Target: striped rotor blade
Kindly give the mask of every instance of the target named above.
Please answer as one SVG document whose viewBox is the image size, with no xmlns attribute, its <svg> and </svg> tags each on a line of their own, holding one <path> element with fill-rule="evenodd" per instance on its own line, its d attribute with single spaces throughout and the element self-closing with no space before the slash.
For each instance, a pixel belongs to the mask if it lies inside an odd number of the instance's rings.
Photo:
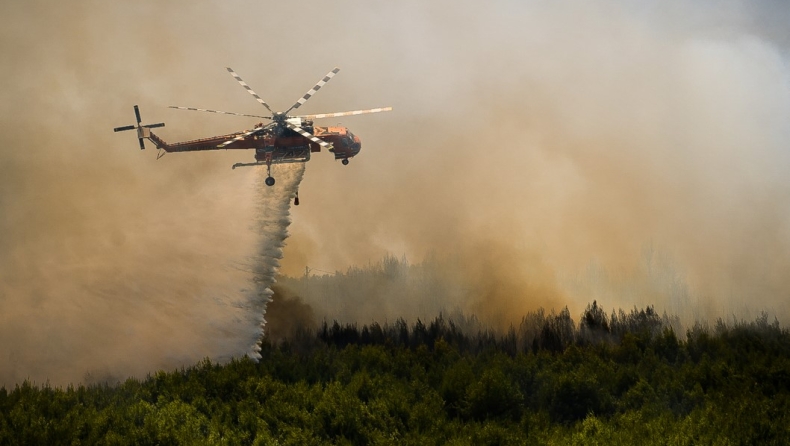
<svg viewBox="0 0 790 446">
<path fill-rule="evenodd" d="M 230 67 L 225 67 L 228 71 L 237 81 L 240 85 L 246 89 L 248 93 L 252 95 L 255 99 L 271 112 L 274 113 L 271 109 L 269 105 L 246 84 Z"/>
<path fill-rule="evenodd" d="M 256 133 L 263 131 L 267 126 L 259 127 L 248 131 L 234 138 L 223 143 L 218 145 L 217 148 L 223 148 L 237 141 L 240 141 Z"/>
<path fill-rule="evenodd" d="M 267 119 L 271 119 L 271 117 L 265 116 L 247 114 L 214 110 L 197 108 L 189 107 L 169 106 L 169 108 L 181 110 L 197 111 L 202 112 L 206 112 L 220 114 L 240 116 L 260 118 Z"/>
<path fill-rule="evenodd" d="M 327 118 L 358 115 L 364 114 L 384 112 L 392 110 L 392 107 L 386 107 L 384 108 L 377 108 L 371 109 L 342 112 L 322 114 L 299 116 L 300 118 L 307 119 L 314 119 Z"/>
<path fill-rule="evenodd" d="M 322 140 L 309 133 L 300 127 L 288 123 L 287 126 L 292 130 L 298 133 L 304 137 L 318 144 L 323 148 L 328 150 L 333 148 L 332 144 Z"/>
<path fill-rule="evenodd" d="M 321 88 L 338 73 L 340 69 L 336 67 L 331 71 L 311 89 L 290 108 L 285 112 L 286 116 L 289 111 L 299 108 L 302 105 L 314 94 Z"/>
</svg>

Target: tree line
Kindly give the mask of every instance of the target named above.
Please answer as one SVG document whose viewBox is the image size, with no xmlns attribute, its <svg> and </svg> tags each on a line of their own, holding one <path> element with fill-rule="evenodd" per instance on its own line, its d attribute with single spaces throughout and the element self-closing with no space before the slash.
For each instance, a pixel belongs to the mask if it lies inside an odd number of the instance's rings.
<svg viewBox="0 0 790 446">
<path fill-rule="evenodd" d="M 753 321 L 698 324 L 679 335 L 671 318 L 656 313 L 652 307 L 607 313 L 597 302 L 590 303 L 576 323 L 565 308 L 557 313 L 540 310 L 526 315 L 519 326 L 501 333 L 483 329 L 471 318 L 457 320 L 438 316 L 432 320 L 358 325 L 333 322 L 294 331 L 286 339 L 263 339 L 259 362 L 244 357 L 221 365 L 207 360 L 182 370 L 159 371 L 143 379 L 130 378 L 123 382 L 61 388 L 25 382 L 8 389 L 0 387 L 0 444 L 585 444 L 785 444 L 790 435 L 790 332 L 764 315 Z"/>
</svg>

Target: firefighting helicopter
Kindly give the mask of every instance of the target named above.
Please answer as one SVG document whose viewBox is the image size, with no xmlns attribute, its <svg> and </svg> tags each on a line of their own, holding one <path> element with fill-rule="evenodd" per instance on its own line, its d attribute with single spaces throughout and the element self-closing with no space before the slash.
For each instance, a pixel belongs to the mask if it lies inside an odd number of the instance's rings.
<svg viewBox="0 0 790 446">
<path fill-rule="evenodd" d="M 115 132 L 130 130 L 136 130 L 141 150 L 145 148 L 144 139 L 151 141 L 159 150 L 157 159 L 165 154 L 161 152 L 183 152 L 228 149 L 255 149 L 255 163 L 235 163 L 232 168 L 248 166 L 267 165 L 266 186 L 272 186 L 276 183 L 271 174 L 271 164 L 278 164 L 308 162 L 312 152 L 319 152 L 323 148 L 333 153 L 336 160 L 342 160 L 342 164 L 347 165 L 350 159 L 361 151 L 361 140 L 346 127 L 320 127 L 312 125 L 314 119 L 338 117 L 390 111 L 391 107 L 309 115 L 293 116 L 288 114 L 302 105 L 339 72 L 339 68 L 335 68 L 331 71 L 303 96 L 284 112 L 274 112 L 267 103 L 246 84 L 238 74 L 228 67 L 227 70 L 243 88 L 271 113 L 271 116 L 266 116 L 187 107 L 172 106 L 168 108 L 266 119 L 272 121 L 265 124 L 261 122 L 249 130 L 230 134 L 174 143 L 168 143 L 153 133 L 151 129 L 165 126 L 164 123 L 142 125 L 139 107 L 134 105 L 137 124 L 114 128 Z"/>
</svg>

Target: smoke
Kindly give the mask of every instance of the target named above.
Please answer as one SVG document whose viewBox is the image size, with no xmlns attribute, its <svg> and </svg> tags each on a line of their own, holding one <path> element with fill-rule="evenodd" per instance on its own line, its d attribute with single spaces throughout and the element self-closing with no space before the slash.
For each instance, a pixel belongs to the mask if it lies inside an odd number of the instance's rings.
<svg viewBox="0 0 790 446">
<path fill-rule="evenodd" d="M 391 66 L 395 109 L 391 117 L 366 117 L 362 152 L 341 175 L 330 169 L 315 169 L 302 188 L 313 203 L 299 210 L 282 270 L 293 275 L 307 265 L 332 272 L 383 258 L 388 252 L 417 262 L 433 254 L 456 259 L 452 274 L 476 301 L 460 299 L 466 310 L 491 312 L 490 322 L 519 318 L 527 308 L 568 306 L 577 315 L 593 298 L 609 307 L 654 306 L 689 318 L 752 317 L 765 308 L 787 321 L 790 259 L 790 185 L 785 174 L 790 166 L 790 104 L 789 35 L 778 19 L 790 17 L 790 7 L 774 2 L 726 2 L 715 9 L 674 2 L 563 2 L 497 2 L 482 9 L 465 3 L 398 6 L 386 9 L 387 24 L 361 12 L 391 38 L 385 54 L 398 54 L 401 67 Z M 331 198 L 334 189 L 356 191 L 345 203 Z M 652 263 L 645 259 L 645 251 L 655 252 Z M 319 185 L 336 182 L 339 186 L 328 190 Z"/>
<path fill-rule="evenodd" d="M 35 0 L 0 4 L 0 126 L 0 384 L 29 379 L 65 383 L 92 377 L 143 375 L 151 370 L 245 353 L 260 325 L 245 318 L 256 272 L 248 266 L 259 252 L 255 208 L 259 200 L 255 171 L 228 167 L 252 156 L 238 151 L 168 155 L 157 161 L 151 150 L 138 151 L 132 132 L 113 134 L 111 128 L 133 122 L 132 106 L 139 103 L 145 123 L 167 122 L 158 134 L 173 142 L 252 128 L 254 123 L 241 118 L 167 110 L 166 105 L 192 106 L 257 114 L 263 111 L 223 70 L 232 66 L 275 110 L 285 110 L 334 65 L 342 70 L 299 111 L 319 113 L 392 105 L 390 113 L 343 118 L 342 122 L 363 140 L 363 152 L 344 167 L 325 154 L 316 154 L 302 184 L 288 245 L 283 248 L 282 273 L 300 276 L 306 267 L 338 272 L 392 255 L 417 263 L 430 258 L 447 259 L 447 288 L 466 290 L 457 302 L 497 323 L 540 306 L 555 308 L 567 304 L 576 315 L 595 297 L 606 308 L 656 305 L 657 310 L 676 308 L 704 318 L 771 310 L 787 321 L 790 260 L 790 149 L 789 7 L 782 2 L 729 0 L 710 6 L 678 1 L 498 1 L 484 5 L 469 1 L 335 2 L 330 9 L 315 0 L 293 4 L 247 0 L 124 4 Z M 381 306 L 377 318 L 409 313 L 411 302 L 395 300 Z M 344 316 L 340 304 L 324 316 Z"/>
<path fill-rule="evenodd" d="M 287 340 L 292 340 L 296 338 L 301 330 L 306 331 L 318 328 L 313 309 L 299 296 L 278 284 L 271 287 L 272 293 L 271 300 L 266 308 L 267 320 L 264 331 L 266 340 L 274 344 L 280 343 Z"/>
</svg>

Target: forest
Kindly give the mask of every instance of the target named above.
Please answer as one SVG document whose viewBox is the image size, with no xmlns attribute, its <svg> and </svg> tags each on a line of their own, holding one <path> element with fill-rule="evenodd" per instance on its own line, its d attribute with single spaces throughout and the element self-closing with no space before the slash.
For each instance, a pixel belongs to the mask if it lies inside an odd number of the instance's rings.
<svg viewBox="0 0 790 446">
<path fill-rule="evenodd" d="M 546 312 L 542 309 L 524 316 L 520 325 L 502 333 L 486 330 L 468 332 L 469 321 L 458 321 L 439 316 L 430 321 L 359 325 L 334 322 L 291 330 L 285 337 L 263 339 L 260 362 L 243 357 L 220 365 L 207 359 L 186 369 L 156 372 L 143 379 L 55 388 L 46 384 L 25 382 L 8 389 L 0 387 L 0 445 L 61 444 L 226 444 L 230 445 L 307 444 L 473 444 L 477 445 L 524 444 L 679 444 L 786 444 L 790 435 L 790 332 L 764 314 L 753 321 L 698 323 L 684 333 L 676 333 L 669 318 L 650 308 L 606 312 L 597 302 L 591 302 L 575 322 L 568 310 Z"/>
</svg>

